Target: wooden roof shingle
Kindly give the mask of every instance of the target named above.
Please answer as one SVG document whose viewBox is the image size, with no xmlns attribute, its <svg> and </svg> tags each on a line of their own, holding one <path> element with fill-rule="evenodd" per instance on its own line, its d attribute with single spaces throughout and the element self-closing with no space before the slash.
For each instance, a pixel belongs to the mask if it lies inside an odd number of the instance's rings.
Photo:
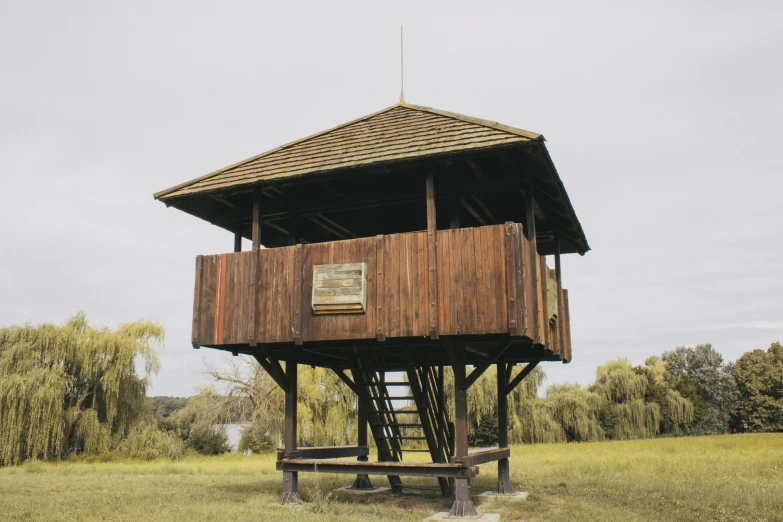
<svg viewBox="0 0 783 522">
<path fill-rule="evenodd" d="M 534 141 L 543 141 L 543 136 L 493 122 L 401 102 L 391 107 L 314 135 L 290 143 L 195 179 L 155 194 L 155 198 L 163 201 L 196 194 L 217 192 L 230 188 L 278 179 L 295 177 L 389 162 L 414 159 L 429 156 L 496 147 Z"/>
</svg>

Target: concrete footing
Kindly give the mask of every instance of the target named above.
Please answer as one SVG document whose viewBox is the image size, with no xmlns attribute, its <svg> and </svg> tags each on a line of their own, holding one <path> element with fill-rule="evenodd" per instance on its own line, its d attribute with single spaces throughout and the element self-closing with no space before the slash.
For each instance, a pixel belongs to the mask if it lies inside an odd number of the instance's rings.
<svg viewBox="0 0 783 522">
<path fill-rule="evenodd" d="M 476 498 L 482 501 L 489 501 L 499 499 L 510 501 L 523 501 L 527 500 L 528 494 L 527 492 L 518 492 L 511 494 L 499 494 L 493 491 L 487 491 L 477 495 Z"/>
<path fill-rule="evenodd" d="M 355 489 L 351 486 L 346 486 L 336 489 L 339 491 L 354 495 L 370 495 L 389 491 L 392 489 L 389 487 L 376 487 L 369 489 Z"/>
</svg>

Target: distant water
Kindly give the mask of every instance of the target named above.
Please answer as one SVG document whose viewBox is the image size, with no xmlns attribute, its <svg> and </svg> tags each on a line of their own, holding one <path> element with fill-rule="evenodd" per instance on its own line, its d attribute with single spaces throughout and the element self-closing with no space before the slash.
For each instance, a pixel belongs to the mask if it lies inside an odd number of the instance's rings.
<svg viewBox="0 0 783 522">
<path fill-rule="evenodd" d="M 213 428 L 220 429 L 224 429 L 228 437 L 228 443 L 231 449 L 229 450 L 233 453 L 237 451 L 238 445 L 241 438 L 242 432 L 248 424 L 216 424 Z"/>
</svg>

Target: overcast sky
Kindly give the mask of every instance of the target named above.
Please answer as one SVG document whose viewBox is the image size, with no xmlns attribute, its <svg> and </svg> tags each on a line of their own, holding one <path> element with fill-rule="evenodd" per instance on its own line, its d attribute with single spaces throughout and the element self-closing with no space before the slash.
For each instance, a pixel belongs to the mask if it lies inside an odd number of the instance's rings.
<svg viewBox="0 0 783 522">
<path fill-rule="evenodd" d="M 783 338 L 783 145 L 783 2 L 520 2 L 386 2 L 384 9 L 371 2 L 44 2 L 4 0 L 0 6 L 0 325 L 62 321 L 82 309 L 95 325 L 147 318 L 163 323 L 169 335 L 151 395 L 187 395 L 205 383 L 202 360 L 220 362 L 219 352 L 189 347 L 195 255 L 231 251 L 231 234 L 153 200 L 153 193 L 290 141 L 395 104 L 399 94 L 399 26 L 405 25 L 405 98 L 413 103 L 489 119 L 543 134 L 593 251 L 563 258 L 564 281 L 570 292 L 574 360 L 570 365 L 547 364 L 548 383 L 593 381 L 596 365 L 621 356 L 635 363 L 676 346 L 710 342 L 729 359 Z"/>
</svg>

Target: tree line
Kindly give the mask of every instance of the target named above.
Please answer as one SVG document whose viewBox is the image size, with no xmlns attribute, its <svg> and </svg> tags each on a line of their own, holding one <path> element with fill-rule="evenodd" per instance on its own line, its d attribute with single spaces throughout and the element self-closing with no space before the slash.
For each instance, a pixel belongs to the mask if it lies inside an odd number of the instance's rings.
<svg viewBox="0 0 783 522">
<path fill-rule="evenodd" d="M 15 326 L 0 328 L 0 466 L 13 465 L 32 459 L 55 460 L 76 456 L 152 458 L 179 458 L 189 450 L 211 455 L 227 451 L 226 436 L 219 425 L 231 422 L 246 423 L 239 450 L 270 451 L 278 446 L 282 433 L 284 394 L 255 361 L 240 356 L 222 368 L 206 368 L 216 385 L 191 398 L 146 398 L 149 379 L 160 370 L 155 347 L 165 339 L 162 326 L 144 320 L 120 325 L 115 329 L 92 327 L 81 313 L 61 325 Z M 726 362 L 710 344 L 675 348 L 635 366 L 623 358 L 598 366 L 595 381 L 587 386 L 568 384 L 550 386 L 542 397 L 539 392 L 545 380 L 544 371 L 537 367 L 509 397 L 510 438 L 513 443 L 592 441 L 751 431 L 783 431 L 783 346 L 774 342 L 768 349 L 748 351 L 735 362 Z M 356 396 L 330 369 L 299 367 L 298 417 L 300 446 L 354 444 L 356 431 Z M 495 369 L 490 369 L 473 385 L 468 393 L 471 443 L 480 447 L 497 443 Z M 452 401 L 453 389 L 446 389 L 447 403 Z"/>
</svg>

